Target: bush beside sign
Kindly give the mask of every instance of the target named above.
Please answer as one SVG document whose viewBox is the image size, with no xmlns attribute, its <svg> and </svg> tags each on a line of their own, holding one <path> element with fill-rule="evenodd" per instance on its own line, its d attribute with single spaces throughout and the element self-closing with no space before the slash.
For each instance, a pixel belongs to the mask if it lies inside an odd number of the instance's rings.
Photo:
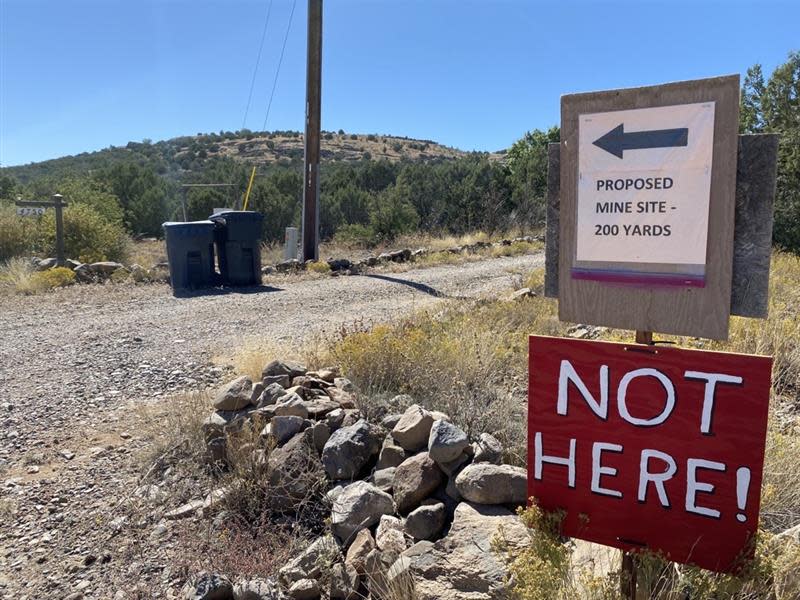
<svg viewBox="0 0 800 600">
<path fill-rule="evenodd" d="M 530 336 L 528 471 L 529 493 L 544 510 L 564 510 L 563 534 L 628 550 L 652 550 L 674 560 L 721 572 L 734 572 L 741 561 L 752 556 L 751 540 L 757 530 L 771 375 L 772 358 L 713 352 Z"/>
</svg>

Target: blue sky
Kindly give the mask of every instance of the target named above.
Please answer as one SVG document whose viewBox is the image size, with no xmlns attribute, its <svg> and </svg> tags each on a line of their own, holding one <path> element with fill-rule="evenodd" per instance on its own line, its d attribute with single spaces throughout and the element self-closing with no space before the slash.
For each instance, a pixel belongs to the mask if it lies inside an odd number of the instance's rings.
<svg viewBox="0 0 800 600">
<path fill-rule="evenodd" d="M 323 129 L 383 133 L 430 139 L 463 149 L 494 150 L 507 147 L 528 130 L 558 123 L 560 94 L 745 72 L 752 63 L 760 62 L 767 73 L 786 60 L 789 50 L 800 50 L 800 1 L 661 1 L 406 0 L 325 0 L 323 79 Z M 0 164 L 8 166 L 143 140 L 241 128 L 268 0 L 0 0 Z M 298 0 L 267 129 L 303 129 L 306 0 Z M 293 0 L 275 0 L 246 127 L 261 130 L 282 42 Z"/>
</svg>

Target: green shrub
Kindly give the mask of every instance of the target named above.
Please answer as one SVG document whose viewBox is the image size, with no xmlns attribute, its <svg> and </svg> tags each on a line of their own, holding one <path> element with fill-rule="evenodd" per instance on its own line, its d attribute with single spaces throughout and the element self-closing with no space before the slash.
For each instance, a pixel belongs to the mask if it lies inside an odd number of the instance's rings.
<svg viewBox="0 0 800 600">
<path fill-rule="evenodd" d="M 95 210 L 83 204 L 75 203 L 64 209 L 65 252 L 67 257 L 74 258 L 83 262 L 94 262 L 108 260 L 122 262 L 127 255 L 129 240 L 121 226 L 110 223 L 102 218 Z M 46 256 L 55 256 L 55 216 L 49 211 L 41 220 L 38 247 L 39 251 Z"/>
<path fill-rule="evenodd" d="M 75 274 L 71 269 L 64 267 L 56 267 L 48 270 L 32 273 L 31 280 L 34 287 L 38 290 L 46 290 L 70 285 L 74 283 L 76 278 Z"/>
<path fill-rule="evenodd" d="M 327 262 L 315 261 L 307 263 L 306 267 L 308 271 L 320 274 L 325 274 L 329 273 L 331 269 Z"/>
<path fill-rule="evenodd" d="M 110 223 L 93 208 L 83 203 L 71 203 L 63 211 L 66 257 L 76 259 L 82 262 L 93 262 L 105 260 L 123 261 L 128 251 L 129 239 L 120 224 Z M 13 206 L 0 207 L 0 260 L 6 261 L 14 257 L 33 254 L 50 257 L 56 256 L 55 214 L 51 208 L 40 218 L 21 217 L 17 215 Z"/>
<path fill-rule="evenodd" d="M 359 224 L 344 225 L 337 229 L 333 239 L 334 244 L 340 244 L 346 246 L 370 246 L 375 244 L 377 240 L 376 235 L 373 229 L 367 226 Z"/>
<path fill-rule="evenodd" d="M 39 218 L 23 217 L 18 216 L 13 205 L 0 206 L 0 261 L 6 261 L 14 257 L 32 253 L 35 249 L 35 241 Z"/>
</svg>

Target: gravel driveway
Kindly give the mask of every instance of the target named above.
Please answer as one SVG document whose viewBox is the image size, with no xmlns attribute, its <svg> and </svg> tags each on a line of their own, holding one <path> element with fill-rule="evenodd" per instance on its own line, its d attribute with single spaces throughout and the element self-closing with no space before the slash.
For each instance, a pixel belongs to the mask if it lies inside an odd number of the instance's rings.
<svg viewBox="0 0 800 600">
<path fill-rule="evenodd" d="M 0 599 L 64 598 L 70 600 L 167 598 L 182 585 L 181 557 L 185 558 L 184 539 L 195 539 L 198 534 L 184 535 L 182 527 L 203 527 L 202 521 L 151 523 L 161 518 L 134 508 L 146 501 L 133 499 L 142 478 L 142 457 L 151 452 L 152 417 L 139 410 L 145 399 L 151 408 L 167 412 L 172 392 L 212 385 L 230 374 L 213 357 L 231 357 L 243 344 L 285 345 L 289 354 L 307 339 L 356 320 L 387 321 L 453 297 L 491 296 L 509 289 L 519 273 L 543 266 L 543 256 L 539 254 L 412 270 L 401 273 L 375 272 L 369 275 L 302 279 L 287 277 L 271 287 L 174 299 L 167 285 L 119 286 L 76 286 L 41 296 L 0 298 L 0 552 Z"/>
<path fill-rule="evenodd" d="M 380 272 L 364 275 L 301 280 L 288 277 L 279 283 L 242 291 L 175 298 L 167 285 L 119 286 L 76 286 L 42 296 L 0 298 L 0 420 L 0 465 L 15 462 L 44 436 L 67 425 L 84 421 L 125 401 L 153 397 L 181 389 L 206 386 L 219 380 L 225 372 L 211 362 L 212 357 L 231 356 L 240 345 L 265 341 L 291 349 L 312 336 L 354 320 L 381 321 L 391 319 L 450 297 L 474 297 L 496 293 L 511 286 L 514 273 L 543 266 L 543 254 L 534 254 L 392 273 Z"/>
</svg>

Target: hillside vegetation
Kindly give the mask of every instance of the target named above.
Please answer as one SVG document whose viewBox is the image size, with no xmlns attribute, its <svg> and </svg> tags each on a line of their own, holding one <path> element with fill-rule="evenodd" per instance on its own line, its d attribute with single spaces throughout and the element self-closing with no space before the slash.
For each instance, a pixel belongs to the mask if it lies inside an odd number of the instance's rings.
<svg viewBox="0 0 800 600">
<path fill-rule="evenodd" d="M 154 143 L 149 140 L 34 164 L 6 168 L 0 171 L 0 229 L 5 235 L 0 247 L 0 261 L 20 254 L 49 253 L 46 230 L 29 236 L 9 205 L 17 195 L 26 199 L 48 197 L 55 192 L 62 193 L 72 208 L 82 204 L 114 227 L 120 235 L 160 236 L 163 221 L 183 219 L 183 201 L 189 219 L 205 219 L 214 207 L 240 207 L 253 165 L 258 170 L 247 208 L 265 214 L 264 242 L 282 241 L 285 226 L 299 226 L 302 210 L 303 135 L 293 131 L 260 132 L 242 131 L 191 135 Z M 479 230 L 490 233 L 510 229 L 523 232 L 544 222 L 548 143 L 559 141 L 559 128 L 529 131 L 508 150 L 494 153 L 467 153 L 428 141 L 373 134 L 324 132 L 322 142 L 321 197 L 321 237 L 356 244 L 378 244 L 410 232 L 459 235 Z M 748 70 L 741 92 L 741 133 L 780 133 L 774 239 L 777 247 L 797 251 L 800 245 L 800 53 L 795 52 L 767 78 L 758 64 Z M 180 188 L 187 183 L 226 183 L 228 188 Z M 111 257 L 112 249 L 94 246 L 89 254 Z"/>
</svg>

